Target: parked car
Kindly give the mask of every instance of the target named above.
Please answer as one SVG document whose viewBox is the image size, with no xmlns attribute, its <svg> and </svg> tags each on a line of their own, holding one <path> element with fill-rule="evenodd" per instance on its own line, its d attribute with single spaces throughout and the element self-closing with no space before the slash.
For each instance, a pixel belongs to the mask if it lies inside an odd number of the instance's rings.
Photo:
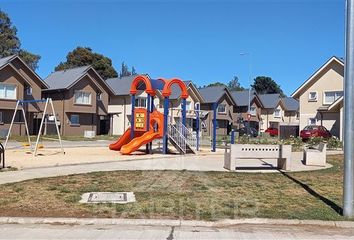
<svg viewBox="0 0 354 240">
<path fill-rule="evenodd" d="M 303 140 L 308 140 L 309 138 L 316 137 L 330 138 L 331 137 L 331 133 L 323 126 L 315 125 L 308 125 L 310 126 L 306 126 L 303 130 L 300 131 L 300 136 L 302 139 Z"/>
<path fill-rule="evenodd" d="M 238 129 L 237 128 L 236 132 L 239 132 L 239 136 L 248 135 L 250 135 L 252 137 L 256 137 L 258 136 L 258 132 L 255 128 L 251 127 L 249 129 L 249 133 L 247 133 L 247 127 L 243 127 Z"/>
<path fill-rule="evenodd" d="M 270 127 L 266 129 L 265 132 L 269 134 L 271 136 L 278 136 L 278 129 L 273 127 Z"/>
</svg>

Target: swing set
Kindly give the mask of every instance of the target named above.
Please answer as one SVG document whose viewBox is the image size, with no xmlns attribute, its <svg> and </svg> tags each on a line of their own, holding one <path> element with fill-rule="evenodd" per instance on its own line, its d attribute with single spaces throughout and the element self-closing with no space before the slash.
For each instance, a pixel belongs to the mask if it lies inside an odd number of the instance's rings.
<svg viewBox="0 0 354 240">
<path fill-rule="evenodd" d="M 51 98 L 45 98 L 47 99 L 35 100 L 18 100 L 16 104 L 16 105 L 8 133 L 4 145 L 4 149 L 6 149 L 7 144 L 10 137 L 12 128 L 14 124 L 15 118 L 18 110 L 21 110 L 24 119 L 25 129 L 31 153 L 33 153 L 33 156 L 37 156 L 37 151 L 39 147 L 39 144 L 40 138 L 42 134 L 43 125 L 45 121 L 47 115 L 48 105 L 50 105 L 52 112 L 53 117 L 60 147 L 62 153 L 65 154 L 65 152 L 63 148 L 61 137 L 60 135 L 58 122 L 56 116 L 55 110 L 53 104 L 53 102 Z M 29 104 L 33 104 L 35 103 L 45 103 L 45 104 L 40 125 L 38 134 L 37 135 L 36 141 L 34 149 L 32 147 L 27 120 L 26 117 L 25 107 Z"/>
</svg>

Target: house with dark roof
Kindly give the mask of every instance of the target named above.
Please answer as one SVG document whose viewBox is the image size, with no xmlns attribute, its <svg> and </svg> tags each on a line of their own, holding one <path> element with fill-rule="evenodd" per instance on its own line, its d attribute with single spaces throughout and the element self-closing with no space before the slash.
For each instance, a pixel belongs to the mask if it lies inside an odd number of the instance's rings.
<svg viewBox="0 0 354 240">
<path fill-rule="evenodd" d="M 0 136 L 3 136 L 7 134 L 14 112 L 16 106 L 17 100 L 31 100 L 38 99 L 36 100 L 42 99 L 41 90 L 48 87 L 46 83 L 17 55 L 14 55 L 6 57 L 0 59 Z M 29 103 L 24 108 L 30 134 L 36 134 L 38 131 L 38 125 L 40 118 L 40 113 L 43 109 L 43 104 L 35 103 Z M 17 135 L 26 135 L 23 116 L 18 112 L 15 118 L 15 121 L 12 130 L 12 134 Z"/>
<path fill-rule="evenodd" d="M 294 92 L 291 96 L 299 101 L 299 106 L 300 130 L 309 125 L 321 125 L 328 129 L 332 135 L 336 136 L 342 139 L 343 133 L 343 98 L 344 66 L 343 59 L 334 56 L 329 59 L 320 67 L 297 89 Z"/>
<path fill-rule="evenodd" d="M 126 77 L 106 79 L 106 83 L 114 90 L 114 95 L 110 99 L 108 110 L 111 115 L 111 124 L 112 134 L 117 135 L 121 135 L 131 126 L 131 104 L 130 87 L 132 82 L 136 76 L 126 76 Z M 186 105 L 187 115 L 187 127 L 191 130 L 195 129 L 195 122 L 196 115 L 194 109 L 195 104 L 203 102 L 203 99 L 195 85 L 190 81 L 185 81 L 189 95 L 190 96 L 186 99 L 187 107 Z M 176 85 L 172 85 L 172 92 L 169 103 L 170 105 L 169 109 L 170 121 L 172 122 L 180 121 L 181 117 L 181 109 L 180 88 Z M 142 85 L 138 87 L 138 92 L 135 98 L 135 107 L 146 107 L 147 101 L 147 95 L 143 90 L 145 87 L 143 83 Z M 155 107 L 158 111 L 163 112 L 163 98 L 162 93 L 158 91 L 154 99 L 154 103 Z"/>
<path fill-rule="evenodd" d="M 281 125 L 287 125 L 298 126 L 299 124 L 298 114 L 299 104 L 297 100 L 291 97 L 287 97 L 281 98 L 280 94 L 277 93 L 273 94 L 260 94 L 259 97 L 263 105 L 261 112 L 261 118 L 260 131 L 263 132 L 268 128 L 275 128 L 279 129 Z"/>
<path fill-rule="evenodd" d="M 96 134 L 108 134 L 110 127 L 108 108 L 109 96 L 115 94 L 109 86 L 91 66 L 84 66 L 65 70 L 53 72 L 46 78 L 44 80 L 48 88 L 42 91 L 42 96 L 46 98 L 52 98 L 55 110 L 56 110 L 60 124 L 60 131 L 62 135 L 84 135 L 84 131 L 92 131 Z"/>
<path fill-rule="evenodd" d="M 230 92 L 226 87 L 220 86 L 215 86 L 211 87 L 206 87 L 198 89 L 204 101 L 201 105 L 201 110 L 204 112 L 202 120 L 202 134 L 213 137 L 212 135 L 213 129 L 214 111 L 216 118 L 216 135 L 220 136 L 224 136 L 229 134 L 232 128 L 234 120 L 233 106 L 236 105 L 235 101 Z"/>
<path fill-rule="evenodd" d="M 257 94 L 254 90 L 249 91 L 248 89 L 243 91 L 231 91 L 231 94 L 236 104 L 233 107 L 233 115 L 234 113 L 233 120 L 234 120 L 233 124 L 238 128 L 244 127 L 248 121 L 250 126 L 259 131 L 259 123 L 261 120 L 261 110 L 263 107 L 262 103 L 259 98 Z"/>
</svg>

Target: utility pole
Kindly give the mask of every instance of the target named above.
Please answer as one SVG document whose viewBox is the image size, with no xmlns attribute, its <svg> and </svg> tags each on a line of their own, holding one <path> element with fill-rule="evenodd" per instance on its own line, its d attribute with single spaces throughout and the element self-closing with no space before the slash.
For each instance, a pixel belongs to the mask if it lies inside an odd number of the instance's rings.
<svg viewBox="0 0 354 240">
<path fill-rule="evenodd" d="M 346 0 L 346 26 L 345 49 L 344 79 L 344 127 L 345 128 L 344 135 L 344 170 L 343 205 L 343 215 L 349 218 L 353 218 L 354 216 L 354 164 L 353 165 L 354 157 L 354 85 L 354 14 L 354 0 Z"/>
</svg>

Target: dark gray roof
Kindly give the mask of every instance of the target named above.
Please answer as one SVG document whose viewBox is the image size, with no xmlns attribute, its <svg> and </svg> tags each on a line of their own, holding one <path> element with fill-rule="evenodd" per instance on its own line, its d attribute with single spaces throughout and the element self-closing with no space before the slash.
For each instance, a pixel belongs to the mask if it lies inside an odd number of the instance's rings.
<svg viewBox="0 0 354 240">
<path fill-rule="evenodd" d="M 134 75 L 130 76 L 121 77 L 114 78 L 110 78 L 106 80 L 106 82 L 114 92 L 116 96 L 125 95 L 130 95 L 130 91 L 131 85 L 134 79 L 137 75 Z M 146 76 L 148 76 L 147 74 Z M 139 90 L 139 87 L 138 88 Z"/>
<path fill-rule="evenodd" d="M 284 97 L 286 98 L 282 98 L 282 100 L 284 107 L 287 111 L 298 111 L 299 109 L 299 102 L 295 99 L 291 97 Z"/>
<path fill-rule="evenodd" d="M 249 95 L 249 91 L 247 90 L 243 90 L 245 91 L 231 91 L 231 94 L 235 101 L 237 106 L 248 106 Z M 255 97 L 256 92 L 253 90 L 251 90 L 250 95 L 250 103 Z"/>
<path fill-rule="evenodd" d="M 56 89 L 65 89 L 72 85 L 73 83 L 85 74 L 89 68 L 92 68 L 89 66 L 82 66 L 84 67 L 80 67 L 59 71 L 57 71 L 52 73 L 46 78 L 44 80 L 49 86 L 49 90 Z"/>
<path fill-rule="evenodd" d="M 260 94 L 262 95 L 258 95 L 265 109 L 271 109 L 276 108 L 279 102 L 280 98 L 280 94 Z"/>
<path fill-rule="evenodd" d="M 198 89 L 205 101 L 205 103 L 213 103 L 218 102 L 225 92 L 225 89 L 227 89 L 223 86 L 215 86 L 211 87 L 207 87 L 201 88 Z"/>
<path fill-rule="evenodd" d="M 11 62 L 9 61 L 17 55 L 10 55 L 12 56 L 5 57 L 0 59 L 0 67 L 1 67 L 8 63 L 9 62 Z"/>
</svg>

